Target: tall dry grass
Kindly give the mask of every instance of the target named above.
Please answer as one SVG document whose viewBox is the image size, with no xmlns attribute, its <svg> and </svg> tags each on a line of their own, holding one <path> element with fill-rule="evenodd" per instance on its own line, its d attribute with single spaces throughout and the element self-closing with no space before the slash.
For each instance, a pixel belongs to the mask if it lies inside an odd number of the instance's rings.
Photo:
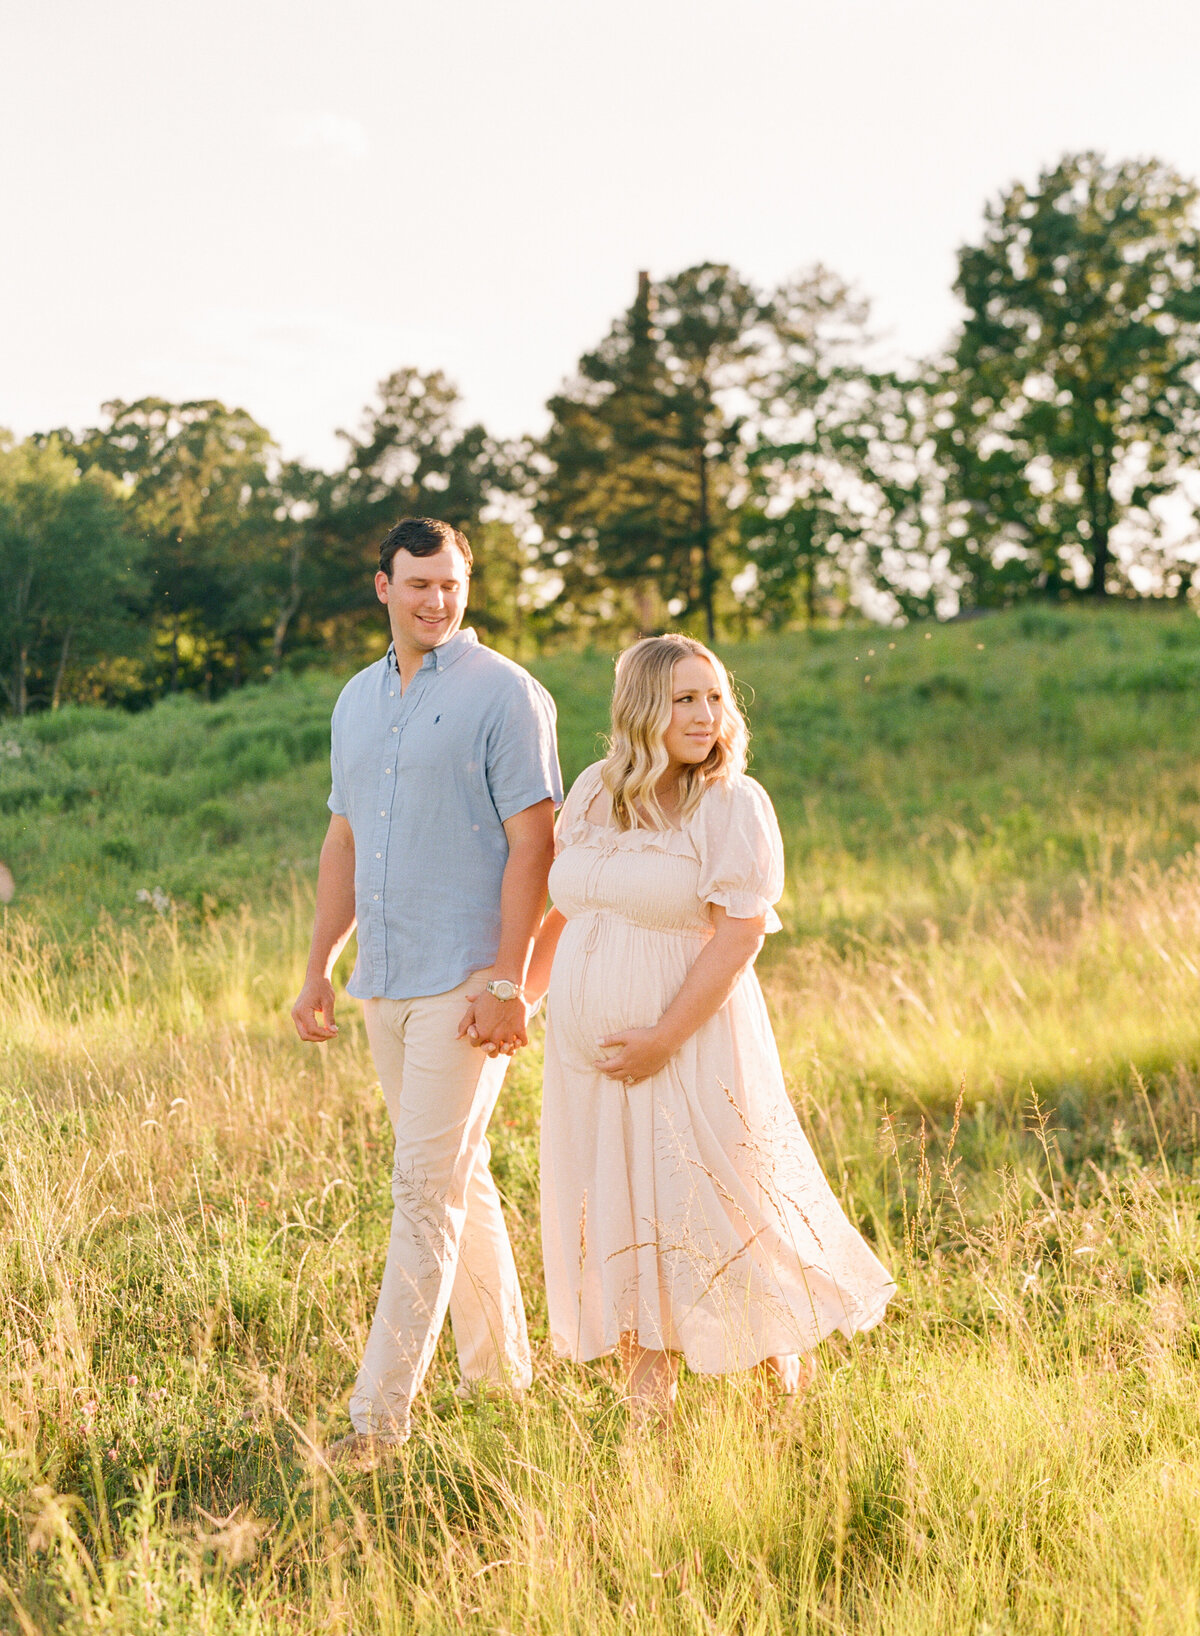
<svg viewBox="0 0 1200 1636">
<path fill-rule="evenodd" d="M 1200 625 L 1178 610 L 1026 610 L 954 627 L 780 637 L 728 654 L 750 700 L 757 773 L 776 800 L 789 848 L 786 926 L 759 961 L 794 1098 L 827 1173 L 901 1283 L 884 1325 L 858 1343 L 826 1345 L 816 1386 L 798 1412 L 783 1412 L 741 1382 L 685 1378 L 677 1432 L 662 1443 L 631 1440 L 612 1369 L 574 1370 L 548 1355 L 537 1246 L 537 1051 L 515 1063 L 491 1133 L 537 1348 L 535 1389 L 521 1402 L 457 1399 L 449 1345 L 437 1357 L 414 1442 L 378 1473 L 332 1477 L 307 1459 L 308 1446 L 338 1432 L 380 1279 L 389 1212 L 389 1136 L 355 1007 L 345 1005 L 337 1044 L 317 1051 L 290 1039 L 285 1013 L 300 980 L 321 822 L 330 678 L 287 679 L 212 706 L 176 699 L 135 718 L 72 709 L 7 727 L 0 780 L 0 848 L 20 892 L 0 923 L 0 1628 L 23 1632 L 608 1632 L 1168 1633 L 1200 1630 L 1197 1239 L 1200 1088 L 1200 715 L 1194 704 Z M 610 655 L 559 656 L 537 667 L 560 701 L 560 740 L 569 776 L 594 757 L 612 673 Z"/>
<path fill-rule="evenodd" d="M 763 1402 L 744 1381 L 686 1380 L 678 1429 L 662 1442 L 631 1440 L 612 1371 L 561 1366 L 539 1341 L 535 1387 L 523 1402 L 457 1401 L 443 1348 L 414 1442 L 379 1472 L 340 1478 L 311 1465 L 305 1451 L 345 1425 L 341 1405 L 369 1323 L 387 1229 L 387 1140 L 364 1041 L 350 1007 L 335 1047 L 308 1051 L 288 1039 L 283 1017 L 301 969 L 309 912 L 303 892 L 266 915 L 102 928 L 66 954 L 17 918 L 2 933 L 11 1023 L 0 1052 L 3 1347 L 0 1618 L 11 1630 L 881 1632 L 1191 1631 L 1200 1626 L 1196 1149 L 1197 876 L 1192 863 L 1130 879 L 1039 921 L 1015 907 L 922 936 L 781 949 L 765 974 L 788 1071 L 821 1160 L 902 1281 L 886 1325 L 859 1343 L 826 1346 L 816 1388 L 798 1411 Z M 492 1133 L 536 1334 L 543 1334 L 536 1237 L 536 1056 L 517 1063 Z"/>
</svg>

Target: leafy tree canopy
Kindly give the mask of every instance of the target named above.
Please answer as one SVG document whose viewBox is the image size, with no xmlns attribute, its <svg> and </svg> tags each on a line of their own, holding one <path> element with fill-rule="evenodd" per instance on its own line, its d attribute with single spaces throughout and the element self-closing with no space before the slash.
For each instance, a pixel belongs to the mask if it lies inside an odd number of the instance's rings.
<svg viewBox="0 0 1200 1636">
<path fill-rule="evenodd" d="M 1097 597 L 1128 585 L 1132 562 L 1153 562 L 1160 586 L 1179 585 L 1180 567 L 1163 552 L 1155 504 L 1175 489 L 1200 427 L 1200 249 L 1196 186 L 1156 160 L 1110 164 L 1093 152 L 1067 156 L 1031 188 L 1019 183 L 988 210 L 982 241 L 961 251 L 957 287 L 968 313 L 949 367 L 939 414 L 942 452 L 955 475 L 957 504 L 949 535 L 965 601 L 1000 602 L 1024 590 L 1085 581 Z"/>
</svg>

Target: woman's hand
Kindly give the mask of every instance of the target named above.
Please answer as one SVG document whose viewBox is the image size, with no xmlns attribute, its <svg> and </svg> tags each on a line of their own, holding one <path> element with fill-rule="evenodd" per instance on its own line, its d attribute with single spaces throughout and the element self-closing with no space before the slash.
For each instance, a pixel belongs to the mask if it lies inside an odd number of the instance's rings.
<svg viewBox="0 0 1200 1636">
<path fill-rule="evenodd" d="M 619 1031 L 598 1041 L 598 1049 L 617 1053 L 595 1061 L 597 1070 L 611 1079 L 633 1084 L 652 1076 L 664 1067 L 673 1053 L 659 1029 L 655 1028 L 632 1028 Z"/>
</svg>

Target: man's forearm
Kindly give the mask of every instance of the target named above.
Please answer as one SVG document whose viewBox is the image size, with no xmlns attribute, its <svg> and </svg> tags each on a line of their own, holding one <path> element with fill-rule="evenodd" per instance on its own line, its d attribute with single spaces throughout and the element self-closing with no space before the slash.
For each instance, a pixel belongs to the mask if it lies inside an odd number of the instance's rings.
<svg viewBox="0 0 1200 1636">
<path fill-rule="evenodd" d="M 512 845 L 502 880 L 500 899 L 501 931 L 494 967 L 497 975 L 520 983 L 524 980 L 535 936 L 545 910 L 549 870 L 553 859 L 552 845 L 531 841 Z"/>
<path fill-rule="evenodd" d="M 355 857 L 353 845 L 327 835 L 320 854 L 313 932 L 307 968 L 309 974 L 329 977 L 337 959 L 354 929 L 356 920 L 354 887 Z"/>
</svg>

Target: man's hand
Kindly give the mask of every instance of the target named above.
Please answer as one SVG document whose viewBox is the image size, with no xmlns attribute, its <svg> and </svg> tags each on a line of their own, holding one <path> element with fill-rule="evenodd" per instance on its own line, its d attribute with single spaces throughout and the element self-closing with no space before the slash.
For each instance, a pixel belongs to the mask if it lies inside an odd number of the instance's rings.
<svg viewBox="0 0 1200 1636">
<path fill-rule="evenodd" d="M 306 1042 L 321 1043 L 336 1036 L 338 1031 L 334 1021 L 335 994 L 332 984 L 327 977 L 308 975 L 291 1013 L 299 1037 Z"/>
<path fill-rule="evenodd" d="M 502 1052 L 509 1055 L 528 1044 L 527 1029 L 528 1008 L 521 997 L 503 1003 L 481 985 L 477 993 L 467 995 L 468 1008 L 458 1027 L 457 1038 L 466 1037 L 472 1045 L 480 1046 L 492 1057 Z"/>
</svg>

